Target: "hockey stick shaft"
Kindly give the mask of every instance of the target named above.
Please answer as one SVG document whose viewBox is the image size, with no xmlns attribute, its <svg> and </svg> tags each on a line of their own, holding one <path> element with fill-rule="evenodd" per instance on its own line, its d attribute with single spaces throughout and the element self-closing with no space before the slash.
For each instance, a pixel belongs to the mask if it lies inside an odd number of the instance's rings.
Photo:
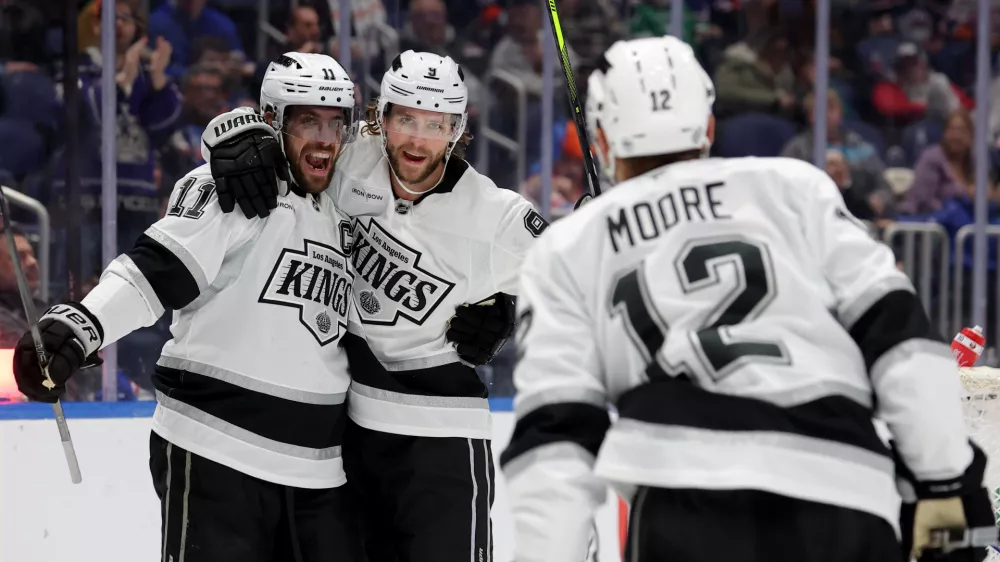
<svg viewBox="0 0 1000 562">
<path fill-rule="evenodd" d="M 556 4 L 556 0 L 548 0 L 549 12 L 549 19 L 559 55 L 560 63 L 565 76 L 566 86 L 579 142 L 581 146 L 584 162 L 591 188 L 590 193 L 595 196 L 601 193 L 599 177 L 588 137 L 584 109 L 580 99 L 574 74 L 569 56 L 568 47 L 563 36 Z"/>
<path fill-rule="evenodd" d="M 4 192 L 9 188 L 0 185 L 0 215 L 2 215 L 2 226 L 6 240 L 11 261 L 14 267 L 16 280 L 26 318 L 34 345 L 40 368 L 46 379 L 45 386 L 52 389 L 55 385 L 48 372 L 48 360 L 38 327 L 38 318 L 34 305 L 32 297 L 16 246 L 7 198 Z M 52 406 L 55 418 L 73 483 L 79 483 L 83 480 L 78 461 L 63 410 L 61 403 L 57 400 Z"/>
</svg>

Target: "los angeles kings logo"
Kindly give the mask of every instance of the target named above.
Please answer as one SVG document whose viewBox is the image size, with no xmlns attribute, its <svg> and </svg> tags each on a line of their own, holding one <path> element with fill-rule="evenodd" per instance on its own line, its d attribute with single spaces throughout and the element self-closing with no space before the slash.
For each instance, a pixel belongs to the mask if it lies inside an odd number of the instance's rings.
<svg viewBox="0 0 1000 562">
<path fill-rule="evenodd" d="M 346 331 L 348 308 L 350 301 L 354 276 L 348 267 L 346 256 L 333 247 L 305 239 L 304 250 L 283 249 L 271 273 L 258 302 L 298 308 L 300 321 L 316 339 L 321 346 L 335 341 Z"/>
<path fill-rule="evenodd" d="M 355 295 L 361 320 L 364 324 L 393 325 L 402 317 L 420 325 L 429 317 L 456 285 L 419 267 L 421 253 L 405 245 L 391 235 L 374 220 L 357 221 L 351 257 L 351 261 L 356 278 Z"/>
</svg>

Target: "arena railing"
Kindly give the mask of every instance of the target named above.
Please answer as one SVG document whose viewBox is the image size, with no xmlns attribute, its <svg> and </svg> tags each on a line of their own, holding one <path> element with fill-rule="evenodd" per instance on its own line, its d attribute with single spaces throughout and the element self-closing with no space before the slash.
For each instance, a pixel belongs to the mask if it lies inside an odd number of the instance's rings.
<svg viewBox="0 0 1000 562">
<path fill-rule="evenodd" d="M 527 91 L 525 85 L 516 75 L 501 69 L 492 69 L 484 75 L 484 84 L 486 93 L 483 97 L 480 124 L 481 130 L 479 136 L 485 141 L 479 151 L 475 168 L 482 174 L 489 175 L 489 147 L 492 143 L 501 149 L 514 155 L 516 160 L 517 185 L 511 187 L 516 190 L 526 176 L 526 161 L 525 150 L 527 123 Z M 516 116 L 515 138 L 511 138 L 490 127 L 493 86 L 495 82 L 503 83 L 514 91 L 516 102 Z"/>
<path fill-rule="evenodd" d="M 940 224 L 927 222 L 894 222 L 886 227 L 882 236 L 883 241 L 891 247 L 896 248 L 897 239 L 901 238 L 902 246 L 899 255 L 905 273 L 912 280 L 925 309 L 937 324 L 939 330 L 944 334 L 949 333 L 949 322 L 952 318 L 949 300 L 949 265 L 951 261 L 951 250 L 947 231 Z M 937 298 L 936 315 L 933 308 L 935 294 Z"/>
<path fill-rule="evenodd" d="M 50 215 L 44 205 L 38 201 L 10 187 L 0 186 L 9 201 L 10 205 L 21 208 L 37 216 L 37 224 L 38 232 L 37 259 L 39 266 L 40 282 L 38 298 L 44 303 L 49 303 L 51 227 Z M 17 258 L 11 255 L 12 259 Z"/>
</svg>

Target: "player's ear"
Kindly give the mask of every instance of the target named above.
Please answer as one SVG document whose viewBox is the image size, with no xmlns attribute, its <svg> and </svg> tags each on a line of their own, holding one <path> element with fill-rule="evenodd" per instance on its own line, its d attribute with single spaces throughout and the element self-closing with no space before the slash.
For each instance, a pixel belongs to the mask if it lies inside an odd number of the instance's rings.
<svg viewBox="0 0 1000 562">
<path fill-rule="evenodd" d="M 275 113 L 272 111 L 265 111 L 264 114 L 264 118 L 267 124 L 274 126 Z"/>
<path fill-rule="evenodd" d="M 710 115 L 709 117 L 707 131 L 707 136 L 709 143 L 714 144 L 715 138 L 715 129 L 716 121 L 714 115 Z"/>
</svg>

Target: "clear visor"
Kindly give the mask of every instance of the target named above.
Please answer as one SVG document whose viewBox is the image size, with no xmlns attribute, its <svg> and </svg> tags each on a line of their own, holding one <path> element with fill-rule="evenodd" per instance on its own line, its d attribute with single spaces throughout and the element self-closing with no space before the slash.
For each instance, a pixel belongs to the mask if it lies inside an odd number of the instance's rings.
<svg viewBox="0 0 1000 562">
<path fill-rule="evenodd" d="M 286 113 L 282 130 L 284 134 L 311 142 L 336 145 L 353 141 L 356 135 L 357 114 L 355 108 L 345 108 L 314 106 L 293 106 L 286 109 Z"/>
<path fill-rule="evenodd" d="M 445 140 L 449 141 L 453 139 L 461 122 L 461 115 L 417 110 L 409 111 L 405 107 L 394 108 L 390 115 L 384 116 L 382 125 L 384 130 L 430 140 Z"/>
</svg>

